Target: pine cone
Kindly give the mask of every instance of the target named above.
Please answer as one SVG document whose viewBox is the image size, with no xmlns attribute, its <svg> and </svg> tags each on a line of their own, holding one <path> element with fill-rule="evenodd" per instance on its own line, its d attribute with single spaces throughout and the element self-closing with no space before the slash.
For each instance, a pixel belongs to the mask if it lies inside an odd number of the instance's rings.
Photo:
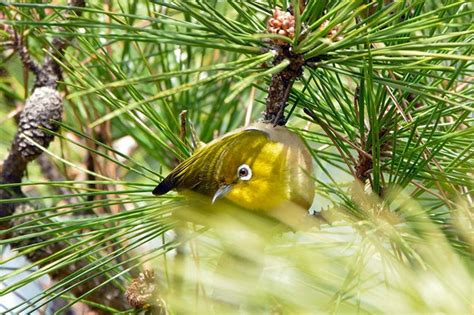
<svg viewBox="0 0 474 315">
<path fill-rule="evenodd" d="M 295 19 L 293 15 L 289 12 L 280 11 L 278 8 L 273 11 L 273 17 L 270 18 L 267 23 L 267 29 L 269 33 L 281 35 L 290 38 L 294 38 L 295 26 Z M 281 45 L 288 44 L 279 40 L 275 40 L 274 42 Z"/>
<path fill-rule="evenodd" d="M 157 289 L 155 281 L 155 277 L 153 271 L 146 270 L 144 273 L 140 273 L 138 278 L 135 278 L 128 287 L 125 294 L 127 300 L 132 307 L 139 308 L 145 307 L 147 305 L 152 304 L 153 298 L 156 293 Z"/>
<path fill-rule="evenodd" d="M 58 125 L 53 121 L 60 121 L 62 117 L 62 98 L 58 91 L 50 87 L 40 87 L 34 89 L 33 93 L 27 100 L 24 108 L 20 116 L 18 131 L 17 135 L 15 139 L 15 143 L 22 157 L 26 161 L 30 161 L 34 159 L 42 152 L 41 148 L 36 146 L 28 140 L 25 136 L 30 138 L 40 145 L 46 148 L 53 139 L 53 135 L 46 133 L 43 129 L 54 131 L 58 131 Z"/>
</svg>

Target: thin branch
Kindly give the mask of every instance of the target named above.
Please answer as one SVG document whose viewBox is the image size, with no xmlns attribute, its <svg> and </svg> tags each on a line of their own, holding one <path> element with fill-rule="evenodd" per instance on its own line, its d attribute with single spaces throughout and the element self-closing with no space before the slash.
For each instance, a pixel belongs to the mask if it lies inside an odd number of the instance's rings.
<svg viewBox="0 0 474 315">
<path fill-rule="evenodd" d="M 186 118 L 187 112 L 188 111 L 184 110 L 179 114 L 180 122 L 180 130 L 179 137 L 183 143 L 186 143 Z"/>
<path fill-rule="evenodd" d="M 264 121 L 276 125 L 286 125 L 286 120 L 284 117 L 284 109 L 288 104 L 288 100 L 292 86 L 296 79 L 302 75 L 303 71 L 304 60 L 303 56 L 292 53 L 291 49 L 287 45 L 282 45 L 276 50 L 277 54 L 273 63 L 276 65 L 286 59 L 290 60 L 290 64 L 286 68 L 279 72 L 272 75 L 268 91 L 268 95 L 266 101 L 266 108 L 264 114 Z"/>
<path fill-rule="evenodd" d="M 276 125 L 285 125 L 286 121 L 284 114 L 285 108 L 288 104 L 289 95 L 294 82 L 303 74 L 303 67 L 305 60 L 302 55 L 294 53 L 291 46 L 286 42 L 279 40 L 272 40 L 272 47 L 275 53 L 275 58 L 272 65 L 277 65 L 286 59 L 290 61 L 289 65 L 281 71 L 272 75 L 268 91 L 268 95 L 266 101 L 266 107 L 263 114 L 264 118 L 262 121 Z M 285 36 L 291 39 L 295 34 L 295 18 L 291 12 L 285 12 L 275 9 L 272 17 L 268 20 L 267 27 L 267 32 Z"/>
<path fill-rule="evenodd" d="M 63 59 L 63 53 L 69 44 L 69 38 L 54 38 L 51 43 L 51 47 L 41 66 L 37 65 L 30 56 L 27 49 L 14 31 L 10 30 L 12 37 L 13 47 L 19 55 L 25 67 L 34 73 L 36 77 L 33 91 L 26 101 L 25 106 L 20 115 L 17 132 L 12 142 L 10 151 L 4 162 L 0 177 L 0 184 L 19 184 L 10 189 L 0 188 L 0 199 L 10 199 L 23 196 L 20 185 L 29 163 L 41 155 L 42 149 L 34 144 L 39 144 L 42 148 L 47 148 L 54 138 L 53 134 L 44 130 L 57 131 L 59 126 L 56 122 L 62 120 L 63 102 L 61 94 L 57 90 L 57 83 L 62 77 L 61 68 L 57 61 Z M 71 289 L 72 293 L 77 296 L 81 296 L 94 289 L 93 293 L 87 296 L 87 300 L 113 307 L 119 310 L 125 310 L 129 307 L 122 291 L 110 282 L 101 286 L 107 280 L 106 275 L 100 275 Z M 6 203 L 0 205 L 0 217 L 5 218 L 15 214 L 15 219 L 2 220 L 0 228 L 5 229 L 34 220 L 41 217 L 30 203 Z M 45 258 L 69 247 L 68 243 L 57 240 L 26 254 L 27 258 L 32 262 L 49 261 Z M 51 278 L 58 281 L 87 266 L 90 262 L 85 258 L 55 270 L 50 274 Z M 32 245 L 53 239 L 53 235 L 25 240 L 21 243 L 10 243 L 13 249 L 27 245 Z M 24 229 L 18 230 L 12 229 L 8 236 L 15 237 L 31 234 L 32 230 Z M 72 7 L 84 7 L 84 0 L 71 0 L 68 4 Z M 45 173 L 51 175 L 51 170 L 44 167 L 44 160 L 40 159 Z M 71 9 L 65 17 L 70 19 Z M 38 232 L 42 229 L 37 227 L 32 229 Z M 82 12 L 78 11 L 78 15 Z"/>
</svg>

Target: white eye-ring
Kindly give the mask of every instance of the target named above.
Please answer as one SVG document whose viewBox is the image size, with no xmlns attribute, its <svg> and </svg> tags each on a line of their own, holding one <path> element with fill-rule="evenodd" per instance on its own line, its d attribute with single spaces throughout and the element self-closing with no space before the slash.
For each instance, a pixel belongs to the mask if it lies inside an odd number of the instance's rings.
<svg viewBox="0 0 474 315">
<path fill-rule="evenodd" d="M 252 177 L 252 171 L 250 167 L 246 164 L 242 164 L 242 165 L 238 167 L 237 174 L 239 178 L 239 179 L 247 181 L 251 179 Z"/>
</svg>

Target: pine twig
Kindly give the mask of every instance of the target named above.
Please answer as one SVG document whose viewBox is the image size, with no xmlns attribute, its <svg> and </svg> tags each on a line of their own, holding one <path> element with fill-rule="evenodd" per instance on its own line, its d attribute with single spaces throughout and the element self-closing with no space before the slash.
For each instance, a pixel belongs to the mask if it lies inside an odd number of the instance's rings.
<svg viewBox="0 0 474 315">
<path fill-rule="evenodd" d="M 303 67 L 305 60 L 303 56 L 293 52 L 292 47 L 287 43 L 279 40 L 275 40 L 270 43 L 276 54 L 273 64 L 277 65 L 287 58 L 290 62 L 289 65 L 281 71 L 272 75 L 268 91 L 268 95 L 266 101 L 266 107 L 263 116 L 263 121 L 269 123 L 276 125 L 285 125 L 286 121 L 284 114 L 284 110 L 287 105 L 291 89 L 295 80 L 301 76 L 303 72 Z M 285 36 L 291 38 L 294 36 L 294 28 L 295 18 L 291 12 L 285 12 L 275 9 L 273 13 L 273 17 L 268 20 L 267 27 L 268 32 Z"/>
<path fill-rule="evenodd" d="M 27 99 L 23 110 L 20 115 L 17 132 L 12 142 L 11 149 L 4 162 L 0 175 L 0 184 L 18 184 L 12 188 L 0 188 L 0 198 L 5 200 L 24 196 L 21 187 L 21 182 L 29 163 L 39 157 L 43 151 L 32 142 L 36 142 L 46 149 L 55 137 L 44 130 L 57 131 L 59 127 L 56 122 L 62 120 L 63 100 L 61 95 L 57 90 L 57 84 L 62 76 L 61 66 L 57 61 L 63 59 L 63 53 L 70 43 L 68 38 L 54 38 L 48 53 L 45 57 L 42 65 L 38 65 L 31 57 L 19 37 L 13 30 L 8 30 L 12 35 L 12 47 L 19 55 L 24 67 L 35 73 L 35 83 L 32 93 Z M 95 289 L 86 299 L 94 302 L 112 307 L 118 310 L 125 310 L 129 307 L 125 297 L 121 290 L 109 282 L 103 285 L 107 280 L 106 276 L 99 273 L 96 277 L 73 287 L 70 291 L 77 296 L 82 296 Z M 50 242 L 53 235 L 24 240 L 18 243 L 11 242 L 12 249 L 44 242 L 48 245 L 39 247 L 25 256 L 32 262 L 40 262 L 40 266 L 52 263 L 46 258 L 69 247 L 69 243 L 62 241 Z M 5 203 L 0 205 L 0 218 L 7 218 L 16 213 L 14 220 L 1 220 L 0 229 L 6 229 L 35 220 L 41 216 L 35 212 L 34 206 L 29 203 Z M 84 258 L 50 272 L 51 279 L 58 281 L 86 267 L 90 262 Z M 6 237 L 16 237 L 30 234 L 32 231 L 27 229 L 13 230 Z M 75 7 L 85 7 L 85 0 L 70 0 L 69 4 L 73 12 Z M 40 232 L 41 228 L 35 227 L 33 232 Z M 76 14 L 80 15 L 81 11 L 77 9 Z M 66 17 L 70 16 L 69 12 Z"/>
<path fill-rule="evenodd" d="M 268 95 L 266 101 L 266 108 L 264 114 L 264 121 L 276 125 L 286 125 L 286 120 L 284 116 L 284 110 L 287 105 L 291 89 L 296 79 L 302 75 L 303 71 L 303 66 L 305 62 L 303 56 L 292 53 L 292 52 L 289 46 L 282 45 L 277 48 L 277 54 L 273 63 L 276 65 L 286 59 L 290 60 L 290 64 L 286 68 L 279 72 L 272 75 L 268 91 Z"/>
</svg>

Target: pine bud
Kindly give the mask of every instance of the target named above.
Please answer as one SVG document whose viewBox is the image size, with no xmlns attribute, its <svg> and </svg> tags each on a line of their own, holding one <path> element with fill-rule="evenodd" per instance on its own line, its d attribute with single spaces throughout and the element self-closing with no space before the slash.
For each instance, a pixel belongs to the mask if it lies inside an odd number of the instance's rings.
<svg viewBox="0 0 474 315">
<path fill-rule="evenodd" d="M 285 12 L 278 9 L 274 9 L 273 12 L 273 16 L 267 22 L 267 31 L 272 34 L 276 34 L 284 36 L 290 38 L 294 38 L 295 24 L 295 19 L 293 15 L 289 12 Z M 288 44 L 284 42 L 279 40 L 274 40 L 274 43 L 282 45 Z"/>
</svg>

